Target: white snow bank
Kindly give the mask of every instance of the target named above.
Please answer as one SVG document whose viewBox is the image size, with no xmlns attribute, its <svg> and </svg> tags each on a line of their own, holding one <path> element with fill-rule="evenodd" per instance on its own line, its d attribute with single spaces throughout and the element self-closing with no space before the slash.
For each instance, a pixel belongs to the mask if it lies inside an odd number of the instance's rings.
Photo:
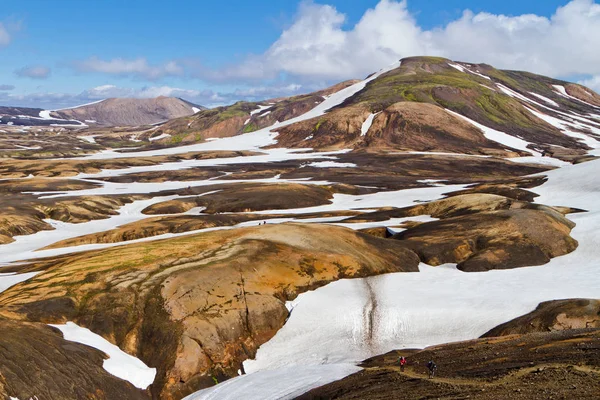
<svg viewBox="0 0 600 400">
<path fill-rule="evenodd" d="M 252 116 L 256 114 L 260 113 L 265 110 L 272 108 L 272 105 L 258 105 L 258 108 L 250 112 L 250 116 Z"/>
<path fill-rule="evenodd" d="M 453 115 L 461 118 L 473 125 L 481 130 L 486 138 L 511 148 L 525 151 L 530 153 L 534 156 L 540 156 L 541 154 L 534 150 L 529 149 L 527 146 L 531 143 L 507 134 L 485 126 L 479 123 L 453 111 L 446 109 L 446 111 Z"/>
<path fill-rule="evenodd" d="M 371 113 L 366 119 L 363 123 L 361 127 L 361 136 L 365 136 L 370 128 L 373 122 L 374 118 L 377 114 L 378 113 Z"/>
<path fill-rule="evenodd" d="M 214 387 L 202 390 L 185 397 L 184 400 L 283 400 L 292 399 L 312 389 L 337 380 L 360 370 L 360 368 L 350 364 L 332 364 L 328 365 L 298 366 L 271 371 L 266 371 L 248 375 L 243 375 L 226 381 Z"/>
<path fill-rule="evenodd" d="M 53 111 L 47 110 L 42 110 L 44 111 L 40 111 L 39 116 L 42 119 L 53 119 L 50 115 L 50 113 Z"/>
<path fill-rule="evenodd" d="M 13 286 L 19 283 L 31 278 L 40 272 L 31 272 L 29 273 L 24 273 L 20 274 L 12 273 L 0 273 L 0 293 Z"/>
<path fill-rule="evenodd" d="M 306 166 L 321 168 L 352 168 L 357 167 L 357 165 L 353 163 L 344 163 L 332 161 L 322 161 L 318 162 L 313 162 L 303 165 Z"/>
<path fill-rule="evenodd" d="M 83 141 L 94 144 L 96 143 L 95 138 L 95 136 L 77 136 L 77 138 Z"/>
<path fill-rule="evenodd" d="M 452 63 L 448 63 L 449 66 L 454 68 L 462 72 L 469 73 L 479 76 L 488 80 L 491 80 L 491 78 L 478 72 L 472 70 L 464 66 L 457 64 Z"/>
<path fill-rule="evenodd" d="M 202 110 L 196 107 L 192 107 L 192 110 L 194 114 L 195 114 L 201 111 Z"/>
<path fill-rule="evenodd" d="M 539 94 L 532 92 L 528 92 L 532 95 L 546 102 L 547 103 L 556 107 L 560 107 L 560 105 L 554 101 L 546 97 Z"/>
<path fill-rule="evenodd" d="M 170 137 L 171 137 L 171 135 L 166 133 L 161 133 L 163 134 L 153 137 L 149 138 L 149 141 L 155 141 Z"/>
<path fill-rule="evenodd" d="M 526 156 L 528 157 L 516 157 L 506 158 L 506 160 L 516 163 L 526 163 L 533 164 L 546 165 L 556 167 L 561 167 L 566 166 L 572 164 L 565 161 L 556 158 L 550 157 Z"/>
<path fill-rule="evenodd" d="M 573 130 L 573 128 L 587 130 L 600 135 L 600 129 L 593 126 L 584 124 L 580 122 L 568 122 L 538 111 L 528 107 L 524 107 L 530 112 L 540 119 L 557 128 L 562 131 L 566 135 L 578 139 L 592 149 L 596 149 L 600 148 L 600 142 L 594 138 L 583 133 Z"/>
<path fill-rule="evenodd" d="M 156 368 L 150 368 L 139 359 L 124 352 L 117 346 L 109 342 L 105 339 L 85 328 L 80 327 L 72 322 L 68 322 L 64 325 L 49 325 L 59 329 L 63 334 L 65 340 L 76 342 L 95 348 L 103 352 L 110 357 L 103 362 L 103 368 L 111 374 L 121 379 L 128 381 L 138 388 L 145 389 L 154 382 L 156 372 Z"/>
</svg>

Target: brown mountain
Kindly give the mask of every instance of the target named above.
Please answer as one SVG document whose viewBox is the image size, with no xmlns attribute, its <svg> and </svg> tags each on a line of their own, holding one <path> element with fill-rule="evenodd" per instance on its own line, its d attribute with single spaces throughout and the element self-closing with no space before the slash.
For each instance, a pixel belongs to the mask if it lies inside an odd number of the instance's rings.
<svg viewBox="0 0 600 400">
<path fill-rule="evenodd" d="M 190 116 L 205 108 L 178 98 L 161 96 L 156 98 L 145 99 L 123 98 L 110 98 L 99 102 L 68 109 L 53 111 L 49 116 L 61 119 L 74 119 L 84 123 L 108 126 L 139 125 L 153 124 L 180 117 Z"/>
</svg>

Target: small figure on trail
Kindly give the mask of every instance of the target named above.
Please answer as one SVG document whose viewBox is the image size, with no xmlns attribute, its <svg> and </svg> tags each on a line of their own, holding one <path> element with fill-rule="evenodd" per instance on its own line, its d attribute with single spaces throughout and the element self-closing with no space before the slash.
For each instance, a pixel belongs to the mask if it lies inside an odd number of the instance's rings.
<svg viewBox="0 0 600 400">
<path fill-rule="evenodd" d="M 430 360 L 426 365 L 429 372 L 429 377 L 430 379 L 434 377 L 437 367 L 433 360 Z"/>
<path fill-rule="evenodd" d="M 399 362 L 401 372 L 404 372 L 405 365 L 407 364 L 407 361 L 405 357 L 404 356 L 400 356 L 398 360 L 398 364 Z"/>
</svg>

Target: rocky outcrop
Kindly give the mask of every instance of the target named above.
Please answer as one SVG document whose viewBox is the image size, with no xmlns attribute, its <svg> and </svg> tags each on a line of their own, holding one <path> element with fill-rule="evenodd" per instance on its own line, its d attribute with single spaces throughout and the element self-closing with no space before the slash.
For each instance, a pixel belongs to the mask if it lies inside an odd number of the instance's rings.
<svg viewBox="0 0 600 400">
<path fill-rule="evenodd" d="M 180 398 L 193 391 L 214 384 L 212 376 L 220 380 L 236 375 L 243 360 L 253 357 L 258 347 L 272 337 L 289 315 L 284 303 L 302 292 L 338 279 L 374 275 L 388 272 L 417 271 L 418 257 L 396 241 L 376 238 L 347 229 L 328 225 L 282 224 L 213 232 L 173 239 L 136 244 L 105 250 L 59 257 L 54 260 L 44 260 L 23 266 L 22 270 L 40 269 L 45 270 L 27 281 L 12 287 L 0 295 L 0 314 L 12 318 L 51 323 L 71 320 L 104 337 L 158 370 L 157 378 L 151 389 L 153 395 L 168 399 Z"/>
<path fill-rule="evenodd" d="M 135 388 L 133 385 L 110 374 L 102 368 L 102 363 L 106 356 L 100 351 L 84 345 L 64 340 L 61 331 L 44 324 L 0 319 L 0 335 L 2 343 L 0 347 L 0 397 L 4 399 L 46 399 L 137 400 L 150 399 L 149 393 Z"/>
<path fill-rule="evenodd" d="M 485 333 L 482 337 L 504 336 L 515 334 L 524 334 L 534 332 L 543 332 L 573 329 L 592 328 L 600 328 L 600 300 L 588 299 L 568 299 L 566 300 L 557 300 L 540 303 L 536 309 L 530 313 L 514 319 L 498 326 Z"/>
<path fill-rule="evenodd" d="M 576 98 L 594 105 L 600 108 L 600 95 L 589 89 L 581 85 L 571 83 L 565 85 L 565 89 L 568 94 Z"/>
<path fill-rule="evenodd" d="M 481 212 L 448 218 L 438 221 L 424 223 L 397 234 L 393 237 L 416 252 L 423 262 L 432 265 L 440 265 L 446 263 L 457 263 L 460 270 L 467 271 L 483 271 L 493 269 L 504 269 L 545 264 L 552 258 L 569 253 L 577 247 L 577 242 L 568 235 L 574 224 L 557 211 L 548 207 L 541 206 L 528 208 L 513 208 L 505 210 Z"/>
</svg>

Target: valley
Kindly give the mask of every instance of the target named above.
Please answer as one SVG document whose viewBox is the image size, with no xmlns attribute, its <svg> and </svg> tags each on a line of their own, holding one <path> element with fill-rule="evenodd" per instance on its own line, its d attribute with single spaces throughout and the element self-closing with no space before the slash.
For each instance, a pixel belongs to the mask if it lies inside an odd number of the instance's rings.
<svg viewBox="0 0 600 400">
<path fill-rule="evenodd" d="M 600 96 L 583 86 L 537 75 L 434 57 L 408 57 L 359 80 L 350 80 L 310 94 L 204 109 L 183 100 L 172 102 L 167 122 L 148 120 L 152 101 L 137 115 L 122 100 L 49 113 L 54 119 L 98 121 L 77 127 L 0 125 L 0 334 L 10 342 L 1 352 L 6 362 L 0 365 L 0 395 L 22 399 L 70 397 L 164 399 L 269 399 L 392 398 L 400 393 L 443 398 L 545 398 L 546 393 L 592 399 L 597 388 L 598 309 L 600 277 L 597 273 L 600 217 Z M 440 364 L 440 379 L 426 380 L 422 366 L 430 356 Z M 403 351 L 409 358 L 409 370 L 400 373 L 393 363 Z M 111 356 L 76 342 L 82 340 L 111 349 Z M 127 360 L 119 372 L 106 367 L 111 358 Z M 24 369 L 39 377 L 37 384 L 29 385 Z M 24 355 L 46 360 L 32 366 Z M 54 353 L 39 344 L 50 343 Z"/>
</svg>

